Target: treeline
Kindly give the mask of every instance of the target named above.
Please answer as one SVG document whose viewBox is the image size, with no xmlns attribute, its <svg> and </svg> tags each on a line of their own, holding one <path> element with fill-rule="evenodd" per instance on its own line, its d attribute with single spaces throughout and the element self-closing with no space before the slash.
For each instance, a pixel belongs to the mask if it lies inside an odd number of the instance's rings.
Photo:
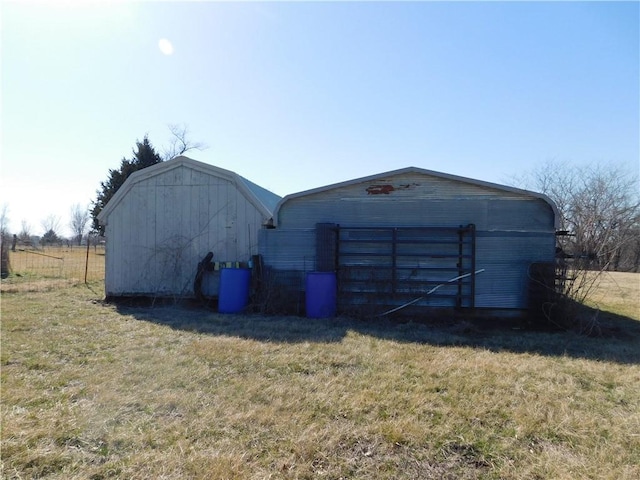
<svg viewBox="0 0 640 480">
<path fill-rule="evenodd" d="M 9 206 L 5 204 L 0 211 L 0 233 L 3 244 L 9 244 L 13 246 L 18 243 L 23 246 L 52 245 L 62 245 L 70 243 L 80 245 L 89 235 L 88 230 L 90 218 L 90 213 L 88 207 L 77 204 L 73 205 L 70 209 L 70 213 L 68 227 L 72 234 L 69 238 L 60 234 L 62 226 L 62 220 L 57 215 L 49 215 L 42 220 L 41 224 L 43 235 L 34 235 L 32 227 L 29 222 L 23 219 L 21 223 L 21 229 L 17 232 L 11 232 L 9 228 Z"/>
<path fill-rule="evenodd" d="M 548 162 L 517 179 L 516 183 L 530 189 L 546 194 L 557 204 L 560 216 L 560 231 L 566 234 L 558 237 L 560 253 L 568 258 L 580 259 L 588 269 L 602 270 L 640 272 L 640 192 L 638 174 L 620 165 L 598 164 L 579 166 L 558 162 Z"/>
</svg>

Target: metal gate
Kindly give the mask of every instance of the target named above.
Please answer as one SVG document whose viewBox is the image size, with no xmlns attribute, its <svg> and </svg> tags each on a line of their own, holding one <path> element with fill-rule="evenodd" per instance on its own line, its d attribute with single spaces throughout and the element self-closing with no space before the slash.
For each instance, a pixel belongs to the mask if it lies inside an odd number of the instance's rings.
<svg viewBox="0 0 640 480">
<path fill-rule="evenodd" d="M 332 262 L 338 276 L 338 302 L 340 306 L 374 305 L 397 306 L 423 298 L 413 303 L 418 306 L 468 308 L 474 308 L 476 255 L 475 225 L 452 227 L 347 227 L 338 225 L 318 224 L 318 265 L 328 267 Z M 335 249 L 328 248 L 332 243 Z"/>
</svg>

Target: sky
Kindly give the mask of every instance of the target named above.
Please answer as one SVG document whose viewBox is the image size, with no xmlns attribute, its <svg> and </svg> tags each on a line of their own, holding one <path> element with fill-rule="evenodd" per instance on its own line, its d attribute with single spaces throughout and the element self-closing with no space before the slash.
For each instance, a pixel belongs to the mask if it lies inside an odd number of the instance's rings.
<svg viewBox="0 0 640 480">
<path fill-rule="evenodd" d="M 640 4 L 636 2 L 156 2 L 68 1 L 3 1 L 0 9 L 1 124 L 0 207 L 5 207 L 13 234 L 27 224 L 33 234 L 42 234 L 42 220 L 52 217 L 60 219 L 60 234 L 67 235 L 72 205 L 91 205 L 101 184 L 145 135 L 160 153 L 170 144 L 170 124 L 187 126 L 190 140 L 208 145 L 206 149 L 188 153 L 191 158 L 236 172 L 281 196 L 326 185 L 411 166 L 502 184 L 551 160 L 573 164 L 612 163 L 638 173 L 640 158 Z"/>
</svg>

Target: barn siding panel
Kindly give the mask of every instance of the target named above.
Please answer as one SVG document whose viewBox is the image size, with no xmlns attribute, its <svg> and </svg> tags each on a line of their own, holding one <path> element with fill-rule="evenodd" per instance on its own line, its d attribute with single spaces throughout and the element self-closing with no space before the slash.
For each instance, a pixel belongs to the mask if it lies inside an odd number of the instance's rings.
<svg viewBox="0 0 640 480">
<path fill-rule="evenodd" d="M 550 207 L 538 199 L 487 199 L 480 197 L 472 199 L 467 198 L 442 200 L 377 199 L 371 200 L 366 198 L 354 199 L 336 199 L 331 197 L 323 202 L 318 199 L 308 202 L 301 198 L 293 199 L 291 204 L 280 210 L 278 228 L 304 228 L 309 226 L 310 219 L 317 223 L 335 223 L 353 226 L 399 226 L 416 226 L 423 225 L 438 226 L 465 225 L 473 222 L 481 230 L 504 229 L 514 229 L 547 231 L 553 228 L 553 216 Z"/>
<path fill-rule="evenodd" d="M 131 226 L 122 232 L 127 236 L 125 236 L 120 246 L 126 267 L 122 270 L 127 273 L 124 278 L 129 278 L 133 284 L 130 288 L 141 283 L 144 279 L 145 274 L 148 274 L 148 265 L 141 264 L 141 260 L 147 256 L 149 249 L 149 242 L 147 228 L 148 217 L 145 213 L 147 200 L 148 188 L 143 185 L 137 185 L 131 192 L 127 199 L 126 208 L 122 209 L 123 219 L 123 224 Z M 136 230 L 132 229 L 131 225 L 136 225 Z"/>
<path fill-rule="evenodd" d="M 287 270 L 310 271 L 315 269 L 315 228 L 309 229 L 288 230 L 270 229 L 260 230 L 260 253 L 263 257 L 266 265 L 278 270 Z"/>
<path fill-rule="evenodd" d="M 528 233 L 496 231 L 492 232 L 477 232 L 476 255 L 477 255 L 476 268 L 486 270 L 477 277 L 476 288 L 476 306 L 487 308 L 526 308 L 528 299 L 529 269 L 531 263 L 553 259 L 555 252 L 555 238 L 553 234 L 540 232 Z"/>
<path fill-rule="evenodd" d="M 109 215 L 107 226 L 106 290 L 108 295 L 191 295 L 197 265 L 208 251 L 214 251 L 215 261 L 248 261 L 250 257 L 249 225 L 257 239 L 257 231 L 265 220 L 262 213 L 242 194 L 231 180 L 198 169 L 180 166 L 142 179 L 131 188 Z"/>
</svg>

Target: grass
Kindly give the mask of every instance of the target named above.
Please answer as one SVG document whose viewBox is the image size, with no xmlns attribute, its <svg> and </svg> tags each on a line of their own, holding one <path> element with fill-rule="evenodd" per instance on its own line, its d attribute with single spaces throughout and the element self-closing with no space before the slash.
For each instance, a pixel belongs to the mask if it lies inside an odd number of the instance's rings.
<svg viewBox="0 0 640 480">
<path fill-rule="evenodd" d="M 184 479 L 343 478 L 534 479 L 553 478 L 634 479 L 640 477 L 640 316 L 615 316 L 619 296 L 602 289 L 628 288 L 627 278 L 613 276 L 617 283 L 601 285 L 599 304 L 613 313 L 601 319 L 616 325 L 607 336 L 592 338 L 564 332 L 483 329 L 470 322 L 432 324 L 415 322 L 359 321 L 348 319 L 310 320 L 306 318 L 223 315 L 185 305 L 148 308 L 102 304 L 102 284 L 71 285 L 59 290 L 2 293 L 2 478 L 97 479 Z M 634 296 L 621 303 L 624 311 Z"/>
<path fill-rule="evenodd" d="M 593 307 L 600 308 L 625 316 L 640 319 L 640 274 L 635 273 L 617 272 L 603 272 L 598 276 L 598 280 L 595 283 L 596 288 L 588 303 Z"/>
<path fill-rule="evenodd" d="M 91 282 L 104 279 L 105 273 L 105 257 L 104 246 L 90 247 L 88 252 L 86 246 L 47 246 L 39 249 L 27 248 L 19 248 L 14 252 L 9 250 L 9 258 L 11 269 L 10 277 L 2 281 L 2 292 L 36 291 L 50 289 L 57 289 L 64 285 L 68 285 L 84 281 L 86 272 L 87 281 Z"/>
</svg>

